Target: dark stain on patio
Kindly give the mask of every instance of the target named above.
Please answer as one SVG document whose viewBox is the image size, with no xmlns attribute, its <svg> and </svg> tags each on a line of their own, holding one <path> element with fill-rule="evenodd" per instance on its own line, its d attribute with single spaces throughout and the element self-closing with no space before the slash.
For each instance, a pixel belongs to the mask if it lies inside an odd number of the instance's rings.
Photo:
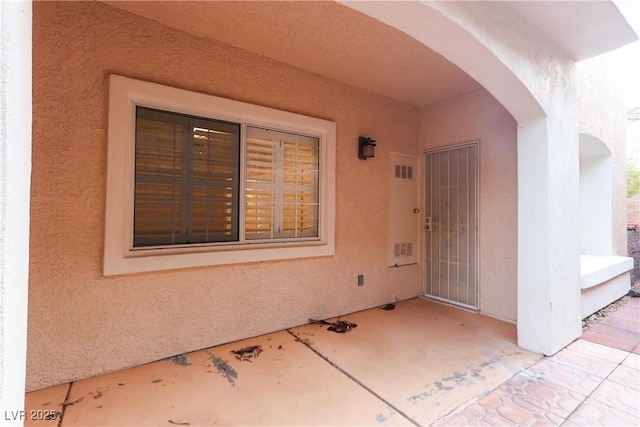
<svg viewBox="0 0 640 427">
<path fill-rule="evenodd" d="M 233 386 L 235 386 L 235 382 L 238 378 L 238 375 L 234 368 L 222 359 L 217 357 L 213 354 L 208 351 L 206 353 L 209 357 L 213 365 L 222 376 L 226 378 L 229 383 Z"/>
<path fill-rule="evenodd" d="M 191 364 L 190 359 L 188 355 L 182 354 L 183 355 L 178 355 L 171 358 L 171 361 L 176 364 L 182 366 L 190 366 Z"/>
<path fill-rule="evenodd" d="M 438 393 L 447 392 L 454 390 L 455 386 L 466 385 L 472 385 L 477 381 L 482 381 L 486 380 L 484 373 L 485 370 L 491 370 L 495 369 L 493 365 L 504 360 L 498 356 L 493 356 L 490 360 L 482 362 L 476 366 L 469 367 L 461 372 L 455 370 L 450 376 L 444 377 L 439 380 L 425 386 L 425 391 L 414 395 L 407 399 L 411 404 L 416 404 Z M 432 404 L 432 406 L 437 406 L 439 402 Z"/>
</svg>

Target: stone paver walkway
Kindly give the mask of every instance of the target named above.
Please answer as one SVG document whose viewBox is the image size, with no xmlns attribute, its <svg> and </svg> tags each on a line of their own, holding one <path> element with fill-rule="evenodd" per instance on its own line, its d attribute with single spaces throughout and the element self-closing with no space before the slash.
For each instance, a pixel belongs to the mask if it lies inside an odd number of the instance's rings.
<svg viewBox="0 0 640 427">
<path fill-rule="evenodd" d="M 587 426 L 639 426 L 640 420 L 640 299 L 635 298 L 584 333 L 582 337 L 552 357 L 545 358 L 510 379 L 482 398 L 453 415 L 439 421 L 435 425 L 442 426 L 513 425 L 524 426 L 542 425 Z"/>
</svg>

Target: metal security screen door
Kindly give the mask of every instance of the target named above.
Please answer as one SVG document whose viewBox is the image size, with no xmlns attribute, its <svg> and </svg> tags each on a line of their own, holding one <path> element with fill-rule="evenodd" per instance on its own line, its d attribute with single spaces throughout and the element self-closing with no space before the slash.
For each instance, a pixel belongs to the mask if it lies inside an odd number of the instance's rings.
<svg viewBox="0 0 640 427">
<path fill-rule="evenodd" d="M 478 144 L 474 143 L 426 153 L 425 217 L 423 226 L 425 234 L 425 264 L 426 296 L 474 309 L 478 309 L 478 282 L 477 277 L 478 241 L 477 237 L 478 157 Z"/>
</svg>

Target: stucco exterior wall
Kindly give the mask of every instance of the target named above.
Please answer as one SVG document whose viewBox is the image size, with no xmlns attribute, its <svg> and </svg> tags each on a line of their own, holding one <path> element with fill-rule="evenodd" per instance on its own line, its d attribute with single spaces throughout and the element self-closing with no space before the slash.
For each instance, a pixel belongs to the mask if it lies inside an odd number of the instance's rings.
<svg viewBox="0 0 640 427">
<path fill-rule="evenodd" d="M 2 425 L 22 426 L 24 420 L 16 413 L 24 407 L 25 366 L 27 339 L 27 302 L 29 259 L 29 199 L 31 168 L 31 44 L 32 2 L 0 2 L 0 408 L 4 408 Z"/>
<path fill-rule="evenodd" d="M 305 323 L 309 317 L 323 318 L 415 296 L 421 292 L 417 267 L 390 271 L 386 267 L 386 246 L 389 151 L 418 155 L 419 112 L 416 108 L 359 90 L 214 41 L 197 38 L 95 2 L 35 2 L 34 7 L 33 62 L 33 169 L 27 372 L 28 391 L 142 363 L 221 343 Z M 102 272 L 106 174 L 107 76 L 112 73 L 335 121 L 337 126 L 336 229 L 336 254 L 332 257 L 226 266 L 104 278 Z M 357 136 L 371 136 L 378 141 L 376 159 L 357 160 Z M 357 274 L 365 275 L 365 286 L 357 287 Z"/>
<path fill-rule="evenodd" d="M 517 259 L 518 255 L 517 232 L 517 131 L 515 119 L 486 90 L 482 89 L 423 110 L 421 116 L 420 144 L 424 151 L 479 139 L 480 168 L 479 217 L 479 257 L 480 311 L 487 315 L 515 323 L 517 316 Z"/>
<path fill-rule="evenodd" d="M 616 68 L 619 64 L 615 61 L 616 57 L 615 52 L 578 63 L 578 89 L 579 97 L 578 106 L 579 110 L 578 121 L 580 133 L 592 136 L 603 142 L 612 153 L 612 225 L 612 233 L 613 255 L 623 256 L 627 254 L 626 213 L 626 111 L 622 90 L 621 79 L 617 77 Z"/>
</svg>

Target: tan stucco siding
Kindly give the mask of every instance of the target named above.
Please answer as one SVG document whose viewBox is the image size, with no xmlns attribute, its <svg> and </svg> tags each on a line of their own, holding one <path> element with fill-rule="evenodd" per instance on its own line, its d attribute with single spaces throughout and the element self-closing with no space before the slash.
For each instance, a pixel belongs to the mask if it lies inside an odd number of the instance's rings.
<svg viewBox="0 0 640 427">
<path fill-rule="evenodd" d="M 33 60 L 33 160 L 27 378 L 28 390 L 118 369 L 225 342 L 305 323 L 308 318 L 342 314 L 420 294 L 418 268 L 389 272 L 386 266 L 386 246 L 389 151 L 418 155 L 419 112 L 416 108 L 359 90 L 214 41 L 197 38 L 95 2 L 35 2 L 34 7 Z M 225 266 L 105 278 L 102 274 L 107 142 L 107 76 L 112 73 L 335 121 L 337 127 L 336 248 L 334 257 Z M 357 136 L 370 136 L 378 141 L 376 159 L 357 160 Z M 357 274 L 365 275 L 365 287 L 357 287 Z"/>
<path fill-rule="evenodd" d="M 512 116 L 485 90 L 479 90 L 423 110 L 420 137 L 422 149 L 427 150 L 478 140 L 480 157 L 479 169 L 479 282 L 480 310 L 485 314 L 504 320 L 515 322 L 517 315 L 517 259 L 518 255 L 517 240 L 517 160 L 516 123 Z"/>
</svg>

